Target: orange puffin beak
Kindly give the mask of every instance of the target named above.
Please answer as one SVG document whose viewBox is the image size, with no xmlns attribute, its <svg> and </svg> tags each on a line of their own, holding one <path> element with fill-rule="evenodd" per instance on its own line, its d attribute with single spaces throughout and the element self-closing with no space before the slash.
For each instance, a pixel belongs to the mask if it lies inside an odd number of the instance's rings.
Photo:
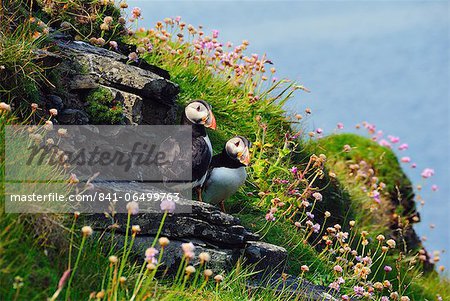
<svg viewBox="0 0 450 301">
<path fill-rule="evenodd" d="M 250 155 L 248 147 L 245 147 L 244 151 L 238 156 L 239 161 L 243 164 L 247 166 L 250 164 Z"/>
<path fill-rule="evenodd" d="M 211 120 L 205 124 L 205 127 L 209 128 L 213 130 L 217 129 L 216 128 L 216 120 L 214 115 L 211 110 L 210 112 L 210 116 L 209 120 Z"/>
</svg>

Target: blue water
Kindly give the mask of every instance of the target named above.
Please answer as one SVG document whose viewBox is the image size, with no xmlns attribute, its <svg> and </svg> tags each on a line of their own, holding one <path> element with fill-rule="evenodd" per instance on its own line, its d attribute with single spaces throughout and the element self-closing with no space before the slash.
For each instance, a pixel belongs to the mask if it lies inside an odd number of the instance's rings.
<svg viewBox="0 0 450 301">
<path fill-rule="evenodd" d="M 250 40 L 250 52 L 265 53 L 274 61 L 279 77 L 286 77 L 300 82 L 311 90 L 310 94 L 300 93 L 286 105 L 290 112 L 301 112 L 309 106 L 313 113 L 306 124 L 312 129 L 318 127 L 323 128 L 326 134 L 332 132 L 338 122 L 343 122 L 347 131 L 355 132 L 354 125 L 366 120 L 374 124 L 387 135 L 392 134 L 409 144 L 411 148 L 399 154 L 411 157 L 417 164 L 417 169 L 411 169 L 405 164 L 405 171 L 415 183 L 425 185 L 421 194 L 427 202 L 420 210 L 422 222 L 415 227 L 420 236 L 426 236 L 425 245 L 429 251 L 446 249 L 449 245 L 450 238 L 448 218 L 450 212 L 449 195 L 450 138 L 449 107 L 449 2 L 380 2 L 299 2 L 245 1 L 240 3 L 229 1 L 175 1 L 129 1 L 130 7 L 142 7 L 144 20 L 139 24 L 148 28 L 165 17 L 182 16 L 184 21 L 196 25 L 203 24 L 206 30 L 220 29 L 220 40 L 239 43 L 244 39 Z M 436 175 L 424 182 L 419 173 L 426 167 L 435 168 Z M 450 268 L 450 253 L 441 255 L 441 263 Z M 431 192 L 431 183 L 440 187 L 437 192 Z M 435 224 L 436 228 L 432 231 L 429 224 Z"/>
</svg>

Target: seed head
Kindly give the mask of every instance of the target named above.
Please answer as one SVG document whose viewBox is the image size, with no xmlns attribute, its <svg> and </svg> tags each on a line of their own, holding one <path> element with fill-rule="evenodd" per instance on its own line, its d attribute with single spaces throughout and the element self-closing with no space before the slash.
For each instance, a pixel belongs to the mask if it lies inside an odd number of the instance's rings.
<svg viewBox="0 0 450 301">
<path fill-rule="evenodd" d="M 87 237 L 92 235 L 93 233 L 93 229 L 89 226 L 84 226 L 84 228 L 83 226 L 81 230 L 83 235 L 83 236 Z"/>
<path fill-rule="evenodd" d="M 156 268 L 157 268 L 155 264 L 151 263 L 148 263 L 147 265 L 147 269 L 150 271 L 156 270 Z"/>
<path fill-rule="evenodd" d="M 190 275 L 194 273 L 195 273 L 196 269 L 192 266 L 191 265 L 187 266 L 185 270 L 187 275 L 189 276 Z"/>
<path fill-rule="evenodd" d="M 109 262 L 113 264 L 115 264 L 119 261 L 118 260 L 117 256 L 111 255 L 113 256 L 109 256 Z"/>
<path fill-rule="evenodd" d="M 159 243 L 161 247 L 166 247 L 170 243 L 169 239 L 165 237 L 161 237 L 160 239 L 159 237 Z"/>
<path fill-rule="evenodd" d="M 216 275 L 214 278 L 214 280 L 218 283 L 222 281 L 223 281 L 223 276 L 221 275 Z"/>
<path fill-rule="evenodd" d="M 206 263 L 204 262 L 209 262 L 211 258 L 210 254 L 206 252 L 203 252 L 198 255 L 201 265 L 202 264 Z"/>
<path fill-rule="evenodd" d="M 132 228 L 132 232 L 133 234 L 137 234 L 137 233 L 141 232 L 141 229 L 139 225 L 133 225 Z"/>
<path fill-rule="evenodd" d="M 396 243 L 395 240 L 391 239 L 390 239 L 386 241 L 386 243 L 390 248 L 394 248 L 396 247 Z"/>
</svg>

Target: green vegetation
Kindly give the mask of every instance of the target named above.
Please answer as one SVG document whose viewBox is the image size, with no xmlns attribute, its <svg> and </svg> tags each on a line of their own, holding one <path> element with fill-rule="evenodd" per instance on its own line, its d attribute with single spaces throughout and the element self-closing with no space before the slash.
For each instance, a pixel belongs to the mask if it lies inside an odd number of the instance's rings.
<svg viewBox="0 0 450 301">
<path fill-rule="evenodd" d="M 119 101 L 114 98 L 112 91 L 107 88 L 100 87 L 90 92 L 86 98 L 87 106 L 86 110 L 94 124 L 119 124 L 124 120 L 123 111 L 123 106 Z"/>
<path fill-rule="evenodd" d="M 210 134 L 216 152 L 220 150 L 227 139 L 236 134 L 247 136 L 253 143 L 252 158 L 247 185 L 226 204 L 227 210 L 241 218 L 243 224 L 260 234 L 263 240 L 285 247 L 288 251 L 290 273 L 331 288 L 354 298 L 380 300 L 382 296 L 406 300 L 436 300 L 439 294 L 443 300 L 450 298 L 449 281 L 435 272 L 424 274 L 422 250 L 405 251 L 391 237 L 392 218 L 401 220 L 394 225 L 401 230 L 408 226 L 415 207 L 403 202 L 411 199 L 411 183 L 404 174 L 394 153 L 366 138 L 349 134 L 334 135 L 318 140 L 304 141 L 291 127 L 293 121 L 286 116 L 283 106 L 293 93 L 308 90 L 292 82 L 275 78 L 276 71 L 264 56 L 246 56 L 247 40 L 235 47 L 220 45 L 217 31 L 210 35 L 177 19 L 166 18 L 149 31 L 140 31 L 125 38 L 119 12 L 109 1 L 66 1 L 31 2 L 38 6 L 29 7 L 28 2 L 12 1 L 18 6 L 2 7 L 0 44 L 1 90 L 0 118 L 2 136 L 7 125 L 34 122 L 35 108 L 29 118 L 5 105 L 38 98 L 40 85 L 46 82 L 46 72 L 35 57 L 28 55 L 44 49 L 48 25 L 57 26 L 80 39 L 88 40 L 98 46 L 104 46 L 112 39 L 136 44 L 139 57 L 169 71 L 173 80 L 181 87 L 180 105 L 198 97 L 211 103 L 218 122 L 218 130 Z M 130 251 L 135 235 L 130 236 L 121 250 L 114 249 L 115 241 L 91 234 L 90 228 L 80 224 L 77 216 L 8 214 L 3 211 L 4 193 L 5 148 L 4 139 L 0 139 L 2 180 L 0 188 L 0 297 L 9 300 L 39 300 L 53 296 L 53 300 L 107 299 L 112 300 L 132 299 L 183 300 L 305 300 L 302 296 L 294 297 L 265 288 L 249 291 L 247 284 L 253 272 L 239 263 L 233 270 L 215 279 L 204 273 L 205 263 L 193 271 L 188 266 L 189 252 L 184 251 L 185 256 L 178 277 L 155 278 L 160 263 L 131 260 Z M 110 90 L 100 88 L 87 95 L 88 112 L 94 123 L 121 123 L 123 108 L 114 99 Z M 56 169 L 42 172 L 69 177 L 68 170 Z M 154 245 L 161 252 L 148 257 L 160 256 L 165 245 L 155 239 Z M 133 19 L 137 22 L 141 11 L 133 10 Z M 18 16 L 21 21 L 8 26 Z M 20 121 L 13 114 L 23 117 Z"/>
</svg>

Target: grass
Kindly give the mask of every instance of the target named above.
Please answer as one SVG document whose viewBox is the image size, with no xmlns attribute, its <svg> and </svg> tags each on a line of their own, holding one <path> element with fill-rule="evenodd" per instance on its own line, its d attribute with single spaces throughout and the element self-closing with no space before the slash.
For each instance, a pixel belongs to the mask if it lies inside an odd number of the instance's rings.
<svg viewBox="0 0 450 301">
<path fill-rule="evenodd" d="M 246 136 L 253 142 L 252 159 L 247 183 L 226 205 L 228 210 L 240 217 L 244 225 L 261 235 L 263 240 L 285 247 L 289 254 L 289 273 L 301 276 L 314 283 L 324 285 L 336 284 L 341 275 L 346 283 L 340 283 L 340 292 L 356 297 L 353 288 L 360 285 L 367 292 L 378 282 L 389 280 L 393 285 L 373 294 L 375 301 L 395 291 L 414 300 L 435 300 L 439 293 L 444 300 L 450 298 L 448 280 L 434 272 L 424 275 L 416 250 L 405 254 L 401 249 L 388 247 L 390 217 L 396 213 L 405 225 L 415 209 L 398 199 L 399 194 L 405 201 L 412 197 L 411 183 L 402 170 L 394 153 L 366 138 L 350 134 L 334 135 L 318 140 L 304 141 L 291 127 L 293 121 L 286 116 L 283 105 L 293 94 L 307 89 L 290 81 L 275 79 L 275 71 L 264 56 L 245 55 L 247 40 L 234 47 L 221 46 L 214 35 L 207 38 L 202 28 L 195 28 L 176 19 L 166 19 L 148 31 L 138 31 L 127 39 L 123 34 L 117 9 L 101 1 L 93 3 L 70 0 L 55 3 L 55 7 L 46 6 L 36 15 L 47 23 L 64 27 L 70 34 L 99 46 L 105 45 L 112 39 L 119 41 L 123 39 L 149 51 L 136 50 L 140 58 L 169 71 L 172 79 L 181 89 L 179 104 L 183 105 L 192 99 L 201 98 L 211 103 L 218 122 L 218 131 L 209 133 L 216 153 L 221 149 L 226 140 L 237 134 Z M 128 248 L 112 248 L 111 241 L 81 233 L 81 224 L 72 216 L 50 215 L 32 216 L 6 213 L 0 209 L 0 296 L 8 300 L 39 300 L 58 292 L 57 300 L 86 300 L 93 291 L 93 299 L 102 299 L 102 290 L 109 299 L 129 299 L 136 294 L 136 300 L 293 300 L 287 293 L 278 294 L 268 287 L 250 291 L 247 285 L 253 271 L 238 264 L 224 276 L 223 282 L 206 281 L 197 269 L 201 282 L 195 283 L 183 270 L 178 277 L 154 278 L 154 268 L 147 269 L 146 263 L 133 260 L 128 253 L 134 238 L 128 237 Z M 29 21 L 29 13 L 37 10 L 19 2 L 20 6 L 8 11 L 9 21 L 19 12 L 23 22 L 2 33 L 0 65 L 4 65 L 8 87 L 2 82 L 2 100 L 11 103 L 36 97 L 47 72 L 25 53 L 45 48 L 45 24 Z M 0 111 L 2 133 L 6 124 L 21 123 L 8 112 Z M 4 152 L 5 146 L 2 138 L 0 145 L 2 150 L 1 171 L 3 180 L 5 167 Z M 99 30 L 108 15 L 113 17 L 113 25 Z M 68 278 L 59 279 L 70 266 L 72 273 Z M 0 204 L 4 203 L 4 184 L 2 180 Z M 385 211 L 381 210 L 376 192 L 380 193 L 380 204 L 386 204 Z M 384 273 L 384 265 L 392 266 L 393 272 Z M 23 91 L 14 89 L 21 83 L 27 83 Z M 387 235 L 385 240 L 376 240 L 379 233 Z M 42 169 L 43 173 L 55 174 L 55 170 Z M 118 263 L 110 260 L 111 254 L 118 257 Z M 351 151 L 343 151 L 345 145 L 351 146 Z M 121 275 L 127 278 L 123 283 L 118 281 Z M 88 15 L 93 15 L 93 20 L 85 22 Z M 400 204 L 394 212 L 391 204 Z M 42 35 L 29 38 L 36 31 Z M 32 67 L 35 73 L 24 72 Z M 339 265 L 343 272 L 333 270 Z M 298 300 L 305 300 L 306 296 L 298 296 Z M 97 110 L 92 115 L 102 116 Z M 367 261 L 358 260 L 356 254 Z M 340 235 L 349 236 L 341 240 Z M 349 223 L 356 220 L 356 226 Z"/>
</svg>

